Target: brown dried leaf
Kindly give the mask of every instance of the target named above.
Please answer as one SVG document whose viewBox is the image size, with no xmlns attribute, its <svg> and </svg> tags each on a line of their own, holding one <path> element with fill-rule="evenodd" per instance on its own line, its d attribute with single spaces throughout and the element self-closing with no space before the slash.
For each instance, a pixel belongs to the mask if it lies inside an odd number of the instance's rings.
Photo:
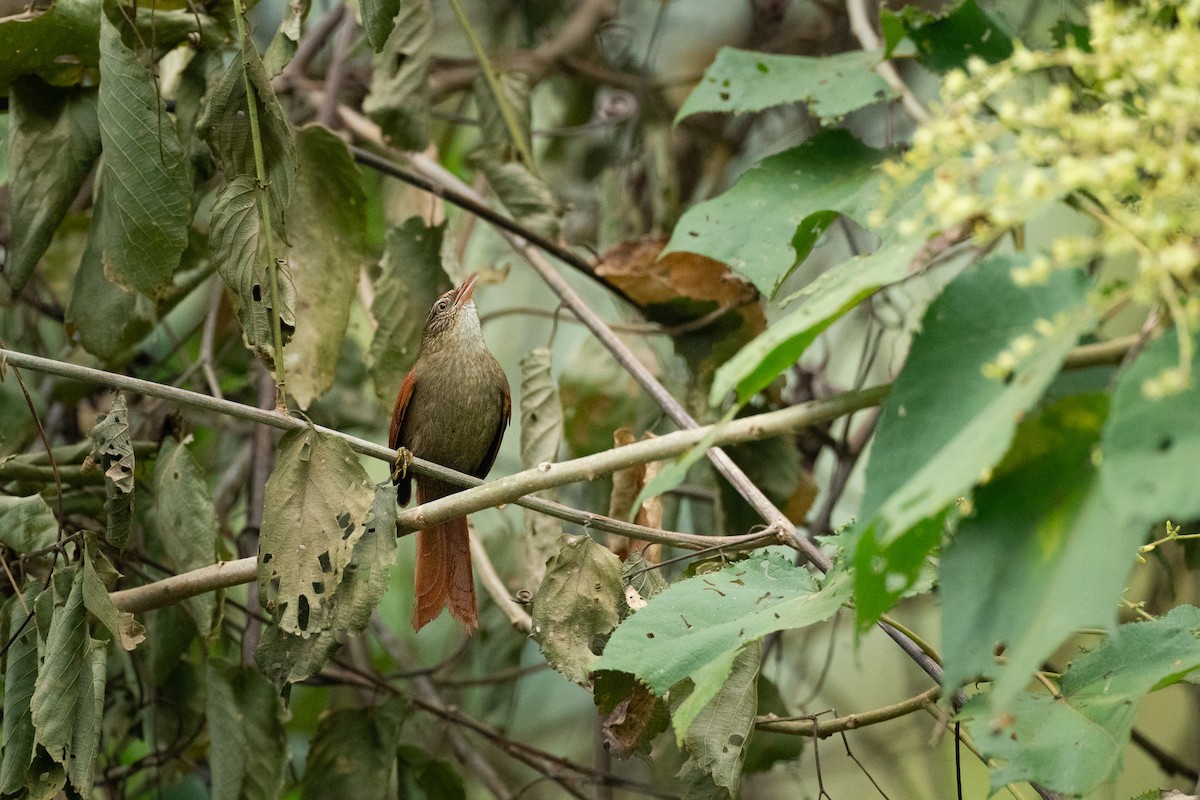
<svg viewBox="0 0 1200 800">
<path fill-rule="evenodd" d="M 613 485 L 608 516 L 617 519 L 629 519 L 633 510 L 633 504 L 647 483 L 653 479 L 662 466 L 658 461 L 618 470 L 613 476 Z M 624 561 L 632 553 L 642 553 L 648 562 L 657 563 L 661 560 L 661 546 L 638 539 L 633 539 L 609 533 L 606 545 Z M 636 524 L 656 528 L 662 528 L 663 512 L 661 498 L 656 496 L 646 500 L 638 510 L 635 520 Z M 619 447 L 637 441 L 628 427 L 620 427 L 614 433 L 614 446 Z M 653 438 L 654 434 L 646 432 L 642 439 Z"/>
</svg>

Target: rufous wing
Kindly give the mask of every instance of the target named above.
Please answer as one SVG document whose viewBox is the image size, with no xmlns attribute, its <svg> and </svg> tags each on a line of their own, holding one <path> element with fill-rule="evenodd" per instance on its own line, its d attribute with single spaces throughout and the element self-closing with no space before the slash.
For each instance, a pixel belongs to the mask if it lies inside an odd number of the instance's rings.
<svg viewBox="0 0 1200 800">
<path fill-rule="evenodd" d="M 401 435 L 406 416 L 414 391 L 415 383 L 414 374 L 411 370 L 406 377 L 398 393 L 391 421 L 389 436 L 389 448 L 396 449 L 401 446 Z M 411 480 L 409 476 L 401 477 L 397 476 L 393 479 L 397 489 L 397 498 L 399 503 L 402 507 L 407 504 L 411 497 Z"/>
</svg>

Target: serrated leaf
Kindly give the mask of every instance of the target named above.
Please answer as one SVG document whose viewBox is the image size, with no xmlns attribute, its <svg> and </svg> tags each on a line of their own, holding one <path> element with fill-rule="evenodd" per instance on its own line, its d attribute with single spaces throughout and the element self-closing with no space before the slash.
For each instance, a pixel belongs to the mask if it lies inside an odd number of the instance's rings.
<svg viewBox="0 0 1200 800">
<path fill-rule="evenodd" d="M 220 165 L 228 185 L 237 175 L 254 178 L 257 174 L 246 92 L 247 75 L 254 93 L 272 222 L 282 225 L 293 194 L 297 168 L 297 152 L 291 128 L 271 85 L 271 81 L 250 37 L 246 37 L 240 58 L 234 58 L 211 94 L 204 112 L 197 124 L 197 130 Z"/>
<path fill-rule="evenodd" d="M 676 582 L 619 625 L 593 668 L 634 673 L 660 696 L 685 678 L 691 678 L 695 689 L 672 716 L 676 732 L 686 732 L 698 713 L 720 692 L 739 652 L 773 631 L 804 627 L 830 618 L 850 596 L 849 581 L 838 577 L 819 589 L 810 574 L 778 555 L 759 555 L 718 570 Z"/>
<path fill-rule="evenodd" d="M 134 618 L 133 614 L 119 610 L 110 597 L 107 589 L 90 559 L 85 559 L 83 565 L 83 599 L 87 611 L 109 631 L 113 638 L 125 651 L 133 651 L 145 638 L 145 628 Z"/>
<path fill-rule="evenodd" d="M 928 308 L 906 363 L 884 403 L 866 472 L 861 524 L 856 526 L 848 548 L 855 568 L 855 602 L 857 626 L 863 630 L 891 607 L 916 580 L 928 552 L 941 538 L 940 513 L 978 482 L 1004 456 L 1022 415 L 1039 400 L 1078 337 L 1094 323 L 1086 296 L 1088 278 L 1079 270 L 1059 271 L 1045 285 L 1025 288 L 1015 286 L 1009 271 L 1027 261 L 1027 256 L 993 256 L 960 274 Z M 987 371 L 1020 337 L 1022 353 L 1006 377 L 989 377 Z"/>
<path fill-rule="evenodd" d="M 237 312 L 246 344 L 270 368 L 274 369 L 274 315 L 270 278 L 263 256 L 264 233 L 262 229 L 254 178 L 240 174 L 227 182 L 218 195 L 212 207 L 212 220 L 209 239 L 213 263 L 218 273 L 239 300 Z M 295 330 L 295 292 L 290 273 L 283 261 L 277 261 L 277 285 L 282 296 L 278 313 L 283 341 L 287 342 Z"/>
<path fill-rule="evenodd" d="M 401 726 L 411 710 L 407 701 L 395 698 L 380 705 L 363 709 L 353 708 L 336 711 L 321 717 L 312 739 L 300 788 L 300 800 L 321 800 L 338 797 L 359 800 L 387 800 Z"/>
<path fill-rule="evenodd" d="M 286 732 L 283 725 L 284 710 L 275 685 L 253 667 L 221 663 L 210 659 L 206 669 L 207 698 L 206 709 L 210 742 L 211 800 L 276 800 L 282 794 L 287 758 Z"/>
<path fill-rule="evenodd" d="M 362 5 L 364 29 L 377 54 L 374 58 L 370 90 L 363 102 L 363 109 L 380 127 L 385 141 L 400 149 L 423 150 L 428 142 L 430 118 L 430 98 L 428 72 L 433 25 L 433 17 L 429 0 L 367 0 Z"/>
<path fill-rule="evenodd" d="M 219 525 L 209 488 L 201 468 L 189 450 L 187 440 L 180 442 L 172 438 L 165 438 L 161 446 L 155 463 L 154 484 L 155 505 L 154 513 L 166 565 L 178 575 L 216 562 Z M 216 593 L 208 592 L 183 601 L 183 606 L 202 639 L 209 636 L 219 615 L 219 599 Z"/>
<path fill-rule="evenodd" d="M 2 734 L 0 741 L 0 794 L 18 793 L 25 785 L 26 775 L 33 758 L 35 735 L 30 706 L 39 667 L 37 644 L 37 626 L 28 618 L 31 613 L 21 602 L 11 597 L 8 607 L 7 641 L 11 639 L 5 659 Z M 37 591 L 25 592 L 25 603 L 32 609 Z"/>
<path fill-rule="evenodd" d="M 394 533 L 396 512 L 394 487 L 388 484 L 375 488 L 375 496 L 363 526 L 364 532 L 355 545 L 342 579 L 332 599 L 333 619 L 330 628 L 307 638 L 282 631 L 277 625 L 264 630 L 255 654 L 256 662 L 266 675 L 280 685 L 302 681 L 319 672 L 339 648 L 344 634 L 357 635 L 365 629 L 375 608 L 388 588 L 391 566 L 395 563 L 396 540 Z"/>
<path fill-rule="evenodd" d="M 738 653 L 731 666 L 729 675 L 715 697 L 699 712 L 686 732 L 676 728 L 677 737 L 690 754 L 689 761 L 677 776 L 682 778 L 693 769 L 707 775 L 714 785 L 726 790 L 731 797 L 737 797 L 747 743 L 754 732 L 754 719 L 757 712 L 757 686 L 761 655 L 758 647 L 747 647 Z"/>
<path fill-rule="evenodd" d="M 258 583 L 264 606 L 274 612 L 278 624 L 284 632 L 307 637 L 330 628 L 335 619 L 332 598 L 343 578 L 354 547 L 365 531 L 363 524 L 376 493 L 355 454 L 342 439 L 307 428 L 287 432 L 280 441 L 276 465 L 267 483 L 258 559 Z"/>
<path fill-rule="evenodd" d="M 95 89 L 56 89 L 45 85 L 38 79 L 30 77 L 17 80 L 9 90 L 10 107 L 8 153 L 12 216 L 11 250 L 5 270 L 15 297 L 22 290 L 99 156 L 101 143 L 97 112 L 97 93 Z"/>
<path fill-rule="evenodd" d="M 365 199 L 359 171 L 342 140 L 330 131 L 314 124 L 299 131 L 296 140 L 299 165 L 295 191 L 296 201 L 291 212 L 291 254 L 289 267 L 295 291 L 295 332 L 285 353 L 287 388 L 301 409 L 305 409 L 333 385 L 334 375 L 349 319 L 351 303 L 356 293 L 365 244 Z"/>
<path fill-rule="evenodd" d="M 538 643 L 549 664 L 569 679 L 586 686 L 595 661 L 599 638 L 610 632 L 619 622 L 618 610 L 622 597 L 620 561 L 613 553 L 586 536 L 572 537 L 564 535 L 560 540 L 560 549 L 547 565 L 545 576 L 534 598 L 532 610 L 532 636 Z"/>
<path fill-rule="evenodd" d="M 100 21 L 100 75 L 98 121 L 104 156 L 100 176 L 103 186 L 105 233 L 102 256 L 105 274 L 124 288 L 136 290 L 152 298 L 159 298 L 171 285 L 171 277 L 187 244 L 191 187 L 183 150 L 151 73 L 136 53 L 127 47 L 105 9 Z"/>
<path fill-rule="evenodd" d="M 1061 676 L 1061 699 L 1042 694 L 1020 693 L 1002 724 L 975 726 L 977 741 L 987 756 L 1008 762 L 991 773 L 993 790 L 1019 780 L 1036 781 L 1048 787 L 1071 795 L 1083 795 L 1114 779 L 1120 770 L 1122 752 L 1127 743 L 1143 695 L 1177 682 L 1200 665 L 1200 610 L 1190 606 L 1177 606 L 1163 619 L 1122 625 L 1106 642 L 1077 659 Z M 986 698 L 978 698 L 963 710 L 965 719 L 986 719 Z"/>
<path fill-rule="evenodd" d="M 95 443 L 91 459 L 98 462 L 105 475 L 106 498 L 105 502 L 106 524 L 105 540 L 115 547 L 122 549 L 131 531 L 134 499 L 135 482 L 134 478 L 135 456 L 129 434 L 128 412 L 124 396 L 118 393 L 113 396 L 112 409 L 97 421 L 90 434 Z"/>
<path fill-rule="evenodd" d="M 830 130 L 815 136 L 799 146 L 770 157 L 745 173 L 733 187 L 718 197 L 691 207 L 676 224 L 664 254 L 679 251 L 698 253 L 729 265 L 734 272 L 754 284 L 766 297 L 772 297 L 789 274 L 807 257 L 819 237 L 842 213 L 863 224 L 878 198 L 876 168 L 886 154 L 869 148 L 844 130 Z"/>
<path fill-rule="evenodd" d="M 536 347 L 521 358 L 520 415 L 520 449 L 522 466 L 528 470 L 542 463 L 556 461 L 562 437 L 563 423 L 563 410 L 559 397 L 557 384 L 552 374 L 551 351 L 544 347 Z M 561 521 L 524 508 L 525 555 L 527 575 L 531 583 L 540 583 L 545 573 L 547 561 L 556 550 L 558 542 L 563 532 Z M 553 500 L 558 496 L 555 490 L 547 490 L 537 494 L 542 497 Z"/>
<path fill-rule="evenodd" d="M 873 70 L 882 61 L 883 50 L 855 50 L 818 58 L 742 50 L 731 47 L 722 47 L 700 81 L 688 96 L 675 118 L 675 125 L 693 114 L 705 112 L 732 113 L 755 112 L 783 104 L 806 103 L 814 115 L 823 119 L 839 117 L 866 105 L 893 98 L 897 95 Z"/>
<path fill-rule="evenodd" d="M 435 300 L 452 285 L 442 268 L 440 254 L 446 224 L 426 227 L 421 217 L 411 217 L 399 227 L 388 231 L 379 277 L 375 281 L 375 297 L 371 311 L 378 325 L 368 355 L 377 398 L 389 403 L 393 402 L 405 376 L 415 362 L 426 317 Z"/>
<path fill-rule="evenodd" d="M 54 544 L 57 539 L 58 526 L 56 518 L 46 502 L 39 494 L 27 497 L 0 496 L 0 544 L 19 554 L 41 550 Z"/>
</svg>

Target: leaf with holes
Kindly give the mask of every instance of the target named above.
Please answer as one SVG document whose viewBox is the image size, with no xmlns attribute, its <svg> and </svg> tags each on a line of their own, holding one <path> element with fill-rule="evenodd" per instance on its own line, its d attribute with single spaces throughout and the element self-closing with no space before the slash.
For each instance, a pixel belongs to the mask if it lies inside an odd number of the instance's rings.
<svg viewBox="0 0 1200 800">
<path fill-rule="evenodd" d="M 307 428 L 287 432 L 280 441 L 276 465 L 266 485 L 263 520 L 258 557 L 258 582 L 264 606 L 273 612 L 280 628 L 285 632 L 306 637 L 330 628 L 335 618 L 335 607 L 331 599 L 342 581 L 354 547 L 365 531 L 363 524 L 376 492 L 353 451 L 342 439 Z"/>
<path fill-rule="evenodd" d="M 730 797 L 737 797 L 747 744 L 754 732 L 754 719 L 757 712 L 757 689 L 761 656 L 759 647 L 748 647 L 739 652 L 732 664 L 729 675 L 715 697 L 700 711 L 681 741 L 690 756 L 676 777 L 686 784 L 705 775 L 715 786 L 727 791 Z M 679 691 L 680 699 L 672 691 L 672 706 L 676 708 L 687 701 L 687 692 Z"/>
<path fill-rule="evenodd" d="M 372 14 L 381 13 L 373 10 L 382 4 L 376 0 L 368 0 L 362 5 L 365 30 L 378 54 L 374 57 L 370 90 L 363 102 L 363 109 L 379 126 L 386 142 L 397 148 L 408 150 L 423 150 L 428 142 L 430 119 L 430 97 L 428 73 L 433 24 L 430 0 L 407 0 L 395 11 L 396 2 L 391 3 L 386 18 L 373 19 Z M 391 33 L 374 33 L 383 25 L 387 25 Z"/>
<path fill-rule="evenodd" d="M 129 434 L 128 410 L 124 396 L 118 393 L 114 395 L 111 410 L 97 421 L 90 434 L 95 443 L 90 459 L 99 463 L 104 472 L 106 495 L 105 505 L 106 521 L 105 540 L 115 547 L 122 548 L 127 540 L 132 527 L 135 481 L 134 476 L 135 456 Z"/>
</svg>

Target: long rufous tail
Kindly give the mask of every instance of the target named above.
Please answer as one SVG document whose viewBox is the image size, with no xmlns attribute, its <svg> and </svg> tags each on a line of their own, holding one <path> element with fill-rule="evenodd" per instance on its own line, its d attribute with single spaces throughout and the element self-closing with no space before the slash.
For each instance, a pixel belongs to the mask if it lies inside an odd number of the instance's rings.
<svg viewBox="0 0 1200 800">
<path fill-rule="evenodd" d="M 415 602 L 412 621 L 414 630 L 418 630 L 438 616 L 444 607 L 449 607 L 451 615 L 462 623 L 469 633 L 478 627 L 478 615 L 473 576 L 467 520 L 464 516 L 434 525 L 417 533 L 415 571 Z M 417 488 L 418 502 L 423 503 L 436 498 L 425 496 L 419 483 Z"/>
</svg>

